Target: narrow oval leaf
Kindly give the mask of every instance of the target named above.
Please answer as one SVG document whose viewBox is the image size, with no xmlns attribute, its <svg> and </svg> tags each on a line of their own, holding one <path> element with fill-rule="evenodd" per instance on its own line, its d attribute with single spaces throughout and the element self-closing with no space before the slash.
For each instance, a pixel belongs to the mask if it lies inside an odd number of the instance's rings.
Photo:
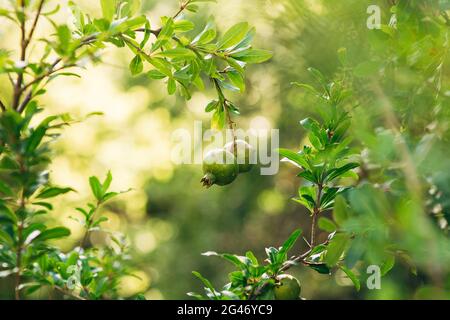
<svg viewBox="0 0 450 320">
<path fill-rule="evenodd" d="M 42 232 L 36 237 L 34 241 L 43 241 L 47 240 L 60 238 L 69 236 L 71 232 L 68 228 L 62 227 L 54 227 L 56 228 L 48 229 Z"/>
</svg>

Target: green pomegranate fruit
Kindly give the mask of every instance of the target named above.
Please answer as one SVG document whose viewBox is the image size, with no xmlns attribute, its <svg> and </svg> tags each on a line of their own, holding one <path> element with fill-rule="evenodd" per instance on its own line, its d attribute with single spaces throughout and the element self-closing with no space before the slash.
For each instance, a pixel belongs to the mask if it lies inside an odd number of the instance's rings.
<svg viewBox="0 0 450 320">
<path fill-rule="evenodd" d="M 239 139 L 235 141 L 236 147 L 233 141 L 227 143 L 224 147 L 225 150 L 234 154 L 235 154 L 237 161 L 238 165 L 239 173 L 244 173 L 249 171 L 253 168 L 254 164 L 250 163 L 254 155 L 254 148 L 249 144 L 245 141 Z"/>
<path fill-rule="evenodd" d="M 207 188 L 214 184 L 222 186 L 229 184 L 234 181 L 238 174 L 238 166 L 236 163 L 236 159 L 233 154 L 223 149 L 215 149 L 208 152 L 205 156 L 203 160 L 203 169 L 204 175 L 201 181 Z"/>
<path fill-rule="evenodd" d="M 299 299 L 299 296 L 301 292 L 301 287 L 299 282 L 296 278 L 288 274 L 284 274 L 277 277 L 278 282 L 275 286 L 274 293 L 276 300 L 295 300 Z"/>
</svg>

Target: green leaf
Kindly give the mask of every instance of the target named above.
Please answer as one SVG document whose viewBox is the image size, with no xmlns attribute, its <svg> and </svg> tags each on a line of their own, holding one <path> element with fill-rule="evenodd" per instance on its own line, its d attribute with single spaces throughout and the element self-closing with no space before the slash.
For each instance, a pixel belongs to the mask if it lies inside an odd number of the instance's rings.
<svg viewBox="0 0 450 320">
<path fill-rule="evenodd" d="M 59 42 L 59 48 L 64 50 L 65 52 L 69 46 L 72 36 L 71 32 L 68 26 L 66 25 L 61 25 L 57 27 L 57 34 Z"/>
<path fill-rule="evenodd" d="M 332 267 L 336 265 L 337 261 L 338 262 L 347 246 L 348 243 L 350 239 L 349 235 L 344 233 L 337 233 L 332 239 L 328 245 L 327 247 L 327 251 L 325 255 L 324 260 L 328 267 Z"/>
<path fill-rule="evenodd" d="M 102 189 L 103 193 L 106 193 L 108 190 L 111 184 L 112 180 L 112 176 L 111 171 L 108 171 L 107 175 L 102 185 Z"/>
<path fill-rule="evenodd" d="M 35 151 L 41 142 L 47 130 L 47 127 L 41 126 L 40 126 L 34 130 L 28 140 L 26 146 L 26 154 L 30 154 L 34 151 Z"/>
<path fill-rule="evenodd" d="M 268 247 L 270 248 L 266 248 L 265 250 L 271 264 L 277 264 L 278 251 L 279 250 L 273 247 Z"/>
<path fill-rule="evenodd" d="M 84 29 L 85 23 L 84 15 L 79 8 L 73 1 L 69 1 L 69 7 L 72 12 L 72 16 L 74 17 L 74 23 L 77 29 L 81 31 Z"/>
<path fill-rule="evenodd" d="M 383 276 L 384 276 L 394 267 L 395 263 L 395 256 L 392 254 L 390 254 L 382 264 L 380 268 L 381 274 Z"/>
<path fill-rule="evenodd" d="M 108 221 L 108 218 L 105 216 L 101 216 L 103 217 L 99 217 L 92 225 L 92 227 L 96 227 L 100 225 L 103 221 L 104 222 Z"/>
<path fill-rule="evenodd" d="M 194 29 L 195 26 L 193 22 L 186 20 L 177 20 L 175 21 L 174 22 L 174 31 L 177 32 L 181 33 L 183 32 L 187 32 Z"/>
<path fill-rule="evenodd" d="M 334 222 L 335 220 L 338 225 L 343 225 L 344 223 L 348 218 L 348 212 L 347 205 L 345 200 L 342 196 L 338 196 L 335 198 L 334 205 L 333 216 Z"/>
<path fill-rule="evenodd" d="M 161 58 L 152 58 L 147 61 L 151 64 L 159 71 L 163 74 L 169 77 L 172 77 L 171 67 L 170 63 L 165 60 Z"/>
<path fill-rule="evenodd" d="M 228 100 L 226 105 L 229 111 L 235 114 L 240 115 L 240 111 L 238 107 L 231 102 L 229 101 Z"/>
<path fill-rule="evenodd" d="M 175 93 L 176 89 L 176 82 L 173 78 L 169 78 L 167 85 L 167 91 L 169 95 L 173 95 Z"/>
<path fill-rule="evenodd" d="M 297 166 L 304 169 L 310 169 L 310 167 L 306 159 L 305 158 L 304 154 L 295 152 L 288 149 L 279 148 L 277 150 L 280 155 L 284 157 L 292 163 Z M 280 160 L 283 161 L 287 161 L 284 159 Z"/>
<path fill-rule="evenodd" d="M 11 247 L 14 245 L 14 242 L 12 238 L 7 232 L 0 228 L 0 243 L 6 244 Z"/>
<path fill-rule="evenodd" d="M 331 188 L 327 188 L 322 197 L 321 200 L 320 206 L 324 209 L 326 209 L 330 207 L 330 204 L 332 204 L 336 195 L 340 192 L 342 192 L 347 189 L 343 188 L 333 187 Z"/>
<path fill-rule="evenodd" d="M 256 49 L 249 49 L 230 55 L 234 58 L 241 61 L 251 64 L 264 62 L 268 60 L 272 57 L 272 53 L 266 50 Z"/>
<path fill-rule="evenodd" d="M 152 79 L 158 80 L 166 78 L 167 76 L 161 72 L 157 70 L 149 70 L 151 71 L 147 72 L 147 76 Z"/>
<path fill-rule="evenodd" d="M 325 274 L 329 275 L 331 272 L 330 273 L 330 268 L 326 267 L 328 266 L 324 264 L 312 264 L 308 266 L 314 270 L 321 274 Z"/>
<path fill-rule="evenodd" d="M 243 22 L 237 24 L 233 26 L 225 33 L 221 39 L 217 44 L 219 49 L 230 48 L 240 43 L 244 38 L 247 33 L 249 26 L 247 22 Z"/>
<path fill-rule="evenodd" d="M 205 108 L 205 112 L 210 112 L 214 110 L 218 107 L 219 103 L 219 101 L 217 100 L 211 100 L 213 101 L 209 102 Z"/>
<path fill-rule="evenodd" d="M 70 235 L 70 230 L 64 227 L 54 227 L 56 228 L 48 229 L 40 233 L 35 239 L 35 241 L 42 241 L 66 237 Z"/>
<path fill-rule="evenodd" d="M 332 232 L 336 230 L 337 228 L 337 227 L 333 221 L 325 217 L 320 217 L 318 221 L 318 227 L 323 230 L 328 232 Z"/>
<path fill-rule="evenodd" d="M 126 32 L 127 31 L 131 31 L 131 30 L 142 26 L 146 24 L 148 19 L 144 16 L 139 16 L 134 18 L 128 19 L 118 24 L 114 23 L 117 21 L 114 21 L 111 25 L 111 30 L 116 33 Z M 136 46 L 139 47 L 139 43 L 136 43 Z M 129 37 L 127 40 L 130 41 Z"/>
<path fill-rule="evenodd" d="M 198 300 L 205 300 L 205 298 L 201 295 L 197 293 L 193 292 L 189 292 L 188 291 L 187 296 L 195 298 Z"/>
<path fill-rule="evenodd" d="M 14 223 L 17 223 L 17 217 L 15 213 L 7 206 L 0 200 L 0 216 L 1 218 L 9 220 Z"/>
<path fill-rule="evenodd" d="M 214 296 L 216 296 L 216 291 L 209 280 L 202 276 L 199 272 L 193 271 L 192 272 L 194 276 L 195 276 L 202 281 L 205 286 L 209 289 Z"/>
<path fill-rule="evenodd" d="M 141 6 L 141 1 L 139 0 L 122 0 L 121 7 L 121 12 L 122 16 L 126 16 L 130 17 L 137 13 L 139 10 Z"/>
<path fill-rule="evenodd" d="M 231 67 L 235 69 L 237 71 L 243 76 L 244 74 L 244 70 L 243 66 L 245 66 L 245 63 L 241 61 L 238 61 L 230 57 L 225 57 L 225 59 Z"/>
<path fill-rule="evenodd" d="M 129 67 L 130 71 L 133 76 L 137 75 L 143 71 L 143 63 L 141 57 L 138 55 L 136 55 L 131 61 Z"/>
<path fill-rule="evenodd" d="M 114 14 L 115 10 L 116 0 L 101 0 L 101 5 L 103 17 L 104 18 L 109 21 L 112 21 Z"/>
<path fill-rule="evenodd" d="M 14 194 L 13 192 L 4 182 L 0 181 L 0 192 L 8 196 L 13 196 Z"/>
<path fill-rule="evenodd" d="M 145 24 L 145 29 L 144 36 L 141 42 L 140 43 L 139 47 L 142 49 L 144 48 L 150 38 L 151 34 L 151 30 L 150 32 L 151 27 L 150 22 L 147 20 Z"/>
<path fill-rule="evenodd" d="M 49 210 L 52 210 L 53 208 L 52 204 L 51 204 L 47 202 L 34 202 L 31 204 L 43 207 Z"/>
<path fill-rule="evenodd" d="M 307 70 L 312 74 L 317 81 L 323 85 L 327 84 L 326 83 L 326 80 L 323 74 L 318 70 L 314 68 L 310 67 Z"/>
<path fill-rule="evenodd" d="M 278 256 L 279 257 L 278 262 L 284 262 L 287 258 L 287 254 L 289 250 L 293 247 L 295 243 L 302 233 L 302 229 L 296 229 L 283 244 L 279 251 Z"/>
<path fill-rule="evenodd" d="M 223 257 L 226 260 L 230 262 L 240 269 L 246 269 L 246 264 L 247 263 L 243 262 L 243 258 L 247 259 L 246 257 L 242 257 L 235 255 L 226 253 L 219 256 Z"/>
<path fill-rule="evenodd" d="M 92 175 L 89 179 L 89 183 L 93 194 L 98 201 L 101 201 L 103 197 L 103 189 L 101 184 L 97 177 L 93 176 Z"/>
<path fill-rule="evenodd" d="M 172 36 L 174 31 L 174 24 L 173 19 L 169 18 L 168 19 L 166 18 L 165 22 L 163 25 L 161 30 L 158 35 L 157 40 L 152 46 L 151 52 L 152 51 L 153 52 L 160 48 L 161 46 L 171 39 Z"/>
<path fill-rule="evenodd" d="M 339 266 L 339 267 L 348 277 L 353 283 L 357 291 L 360 291 L 361 286 L 360 281 L 356 275 L 348 268 L 342 265 L 343 266 Z"/>
<path fill-rule="evenodd" d="M 311 118 L 306 118 L 300 121 L 300 125 L 306 129 L 307 130 L 311 131 L 318 132 L 320 128 L 319 129 L 319 125 L 317 121 Z"/>
<path fill-rule="evenodd" d="M 213 114 L 211 121 L 211 127 L 212 129 L 221 130 L 224 128 L 225 122 L 225 114 L 222 109 L 223 108 L 218 108 Z"/>
<path fill-rule="evenodd" d="M 299 86 L 297 87 L 303 88 L 309 91 L 315 95 L 318 96 L 321 94 L 312 86 L 307 84 L 297 82 L 293 82 L 290 84 L 294 85 Z"/>
<path fill-rule="evenodd" d="M 62 188 L 58 187 L 47 187 L 39 193 L 36 197 L 36 198 L 41 199 L 45 199 L 50 198 L 63 194 L 73 191 L 75 191 L 75 190 L 69 187 Z"/>
<path fill-rule="evenodd" d="M 344 165 L 344 166 L 337 168 L 332 169 L 328 171 L 326 177 L 326 181 L 331 181 L 341 176 L 347 172 L 348 171 L 355 168 L 359 167 L 359 163 L 356 163 L 353 162 L 349 163 Z"/>
<path fill-rule="evenodd" d="M 318 183 L 318 182 L 317 178 L 313 175 L 311 171 L 307 170 L 306 170 L 296 175 L 299 177 L 301 177 L 309 181 L 314 183 Z"/>
<path fill-rule="evenodd" d="M 105 201 L 109 200 L 114 197 L 118 195 L 120 193 L 116 192 L 108 192 L 104 194 L 102 200 L 102 201 L 106 202 Z"/>
<path fill-rule="evenodd" d="M 191 43 L 193 44 L 204 45 L 209 43 L 215 39 L 216 35 L 216 31 L 212 22 L 209 22 L 202 31 L 202 32 L 195 37 Z"/>
<path fill-rule="evenodd" d="M 250 260 L 253 265 L 257 266 L 259 265 L 258 261 L 256 257 L 253 253 L 252 251 L 247 251 L 246 253 L 246 257 Z"/>
<path fill-rule="evenodd" d="M 239 72 L 235 71 L 228 71 L 227 74 L 228 77 L 231 82 L 235 87 L 239 88 L 240 92 L 244 92 L 245 90 L 245 82 L 243 77 Z"/>
<path fill-rule="evenodd" d="M 167 57 L 167 58 L 176 59 L 180 59 L 191 60 L 196 58 L 194 52 L 186 48 L 181 47 L 177 47 L 177 48 L 165 50 L 158 53 L 158 56 Z"/>
</svg>

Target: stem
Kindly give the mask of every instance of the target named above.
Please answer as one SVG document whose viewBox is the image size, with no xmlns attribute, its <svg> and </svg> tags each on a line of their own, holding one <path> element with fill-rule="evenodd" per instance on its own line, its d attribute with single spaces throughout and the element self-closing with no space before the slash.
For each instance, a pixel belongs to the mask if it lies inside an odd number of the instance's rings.
<svg viewBox="0 0 450 320">
<path fill-rule="evenodd" d="M 224 103 L 224 108 L 227 118 L 228 125 L 230 130 L 232 131 L 233 147 L 233 152 L 237 157 L 237 147 L 236 140 L 237 140 L 235 132 L 235 123 L 232 121 L 229 109 L 227 104 L 227 100 L 225 100 Z"/>
<path fill-rule="evenodd" d="M 62 288 L 58 286 L 54 286 L 53 288 L 61 293 L 65 295 L 67 295 L 78 300 L 88 300 L 76 294 Z"/>
<path fill-rule="evenodd" d="M 26 21 L 25 12 L 25 0 L 21 0 L 21 8 L 23 15 L 22 20 L 20 25 L 21 33 L 21 49 L 20 60 L 25 62 L 27 48 L 31 41 L 37 26 L 44 4 L 46 0 L 40 0 L 35 17 L 33 21 L 32 25 L 27 38 L 26 33 L 25 19 Z M 23 71 L 18 74 L 17 80 L 14 84 L 12 108 L 16 110 L 20 113 L 31 99 L 31 92 L 27 95 L 25 100 L 20 105 L 20 98 L 26 88 L 22 88 L 22 84 L 24 79 L 24 73 Z"/>
<path fill-rule="evenodd" d="M 174 19 L 178 17 L 185 9 L 189 4 L 191 1 L 192 0 L 188 0 L 184 3 L 182 2 L 178 11 L 173 15 L 172 19 Z"/>
<path fill-rule="evenodd" d="M 20 295 L 19 288 L 21 280 L 21 268 L 23 244 L 23 226 L 24 222 L 21 217 L 18 223 L 18 239 L 16 251 L 16 263 L 17 271 L 15 279 L 15 299 L 20 301 Z M 20 200 L 20 206 L 19 210 L 23 210 L 25 207 L 25 191 L 23 187 Z M 22 173 L 25 171 L 25 167 L 21 158 L 19 156 L 20 169 Z"/>
<path fill-rule="evenodd" d="M 86 223 L 86 231 L 83 237 L 80 241 L 79 246 L 80 248 L 84 248 L 85 245 L 88 239 L 90 232 L 90 227 L 94 218 L 95 214 L 101 205 L 103 203 L 99 201 L 98 200 L 95 208 L 88 220 L 84 223 Z"/>
<path fill-rule="evenodd" d="M 20 300 L 20 295 L 19 288 L 21 281 L 21 270 L 22 250 L 22 246 L 23 238 L 22 240 L 23 232 L 23 221 L 21 220 L 18 225 L 18 242 L 16 252 L 16 264 L 17 272 L 15 278 L 15 298 L 16 300 Z"/>
<path fill-rule="evenodd" d="M 308 262 L 304 259 L 312 252 L 312 247 L 307 250 L 307 251 L 300 255 L 296 257 L 290 259 L 291 263 L 285 264 L 279 269 L 278 273 L 282 273 L 282 272 L 286 271 L 294 265 L 300 262 L 307 265 L 319 265 L 322 263 L 318 263 Z M 257 296 L 261 294 L 264 289 L 268 284 L 268 282 L 264 282 L 261 286 L 257 288 L 250 294 L 249 299 L 250 300 L 256 299 Z M 324 245 L 328 244 L 329 239 L 322 244 L 323 245 Z"/>
<path fill-rule="evenodd" d="M 229 128 L 232 132 L 233 144 L 233 152 L 236 156 L 237 152 L 236 138 L 234 122 L 232 120 L 228 105 L 228 101 L 225 97 L 219 83 L 217 79 L 210 77 L 213 82 L 216 90 L 218 94 L 219 100 L 222 101 L 223 106 L 225 114 L 227 119 L 227 123 Z"/>
<path fill-rule="evenodd" d="M 314 212 L 312 216 L 311 231 L 311 237 L 310 244 L 311 248 L 313 248 L 315 243 L 315 234 L 316 224 L 317 214 L 315 213 Z"/>
<path fill-rule="evenodd" d="M 1 108 L 2 112 L 5 112 L 6 111 L 6 107 L 2 101 L 0 99 L 0 110 Z"/>
<path fill-rule="evenodd" d="M 20 295 L 19 288 L 21 281 L 22 254 L 23 246 L 23 230 L 24 220 L 21 212 L 21 216 L 18 222 L 18 237 L 16 251 L 16 264 L 17 272 L 15 276 L 15 299 L 20 301 Z M 20 211 L 25 209 L 25 188 L 22 189 L 20 200 L 20 205 L 19 209 Z M 22 174 L 26 171 L 24 163 L 21 156 L 19 158 L 20 170 Z"/>
<path fill-rule="evenodd" d="M 155 29 L 139 28 L 133 31 L 138 32 L 147 32 L 147 31 L 156 36 L 157 37 L 161 31 L 161 28 Z"/>
<path fill-rule="evenodd" d="M 295 264 L 300 262 L 307 265 L 320 265 L 323 263 L 317 263 L 306 261 L 305 259 L 312 251 L 314 247 L 316 238 L 316 228 L 317 216 L 321 213 L 320 204 L 322 196 L 323 190 L 323 184 L 318 182 L 317 187 L 317 192 L 316 203 L 313 209 L 312 217 L 311 230 L 311 239 L 309 244 L 310 248 L 304 253 L 290 259 L 289 262 L 291 263 L 285 263 L 278 271 L 279 274 L 287 270 Z M 262 291 L 267 285 L 268 281 L 259 287 L 250 295 L 249 299 L 255 299 Z M 322 245 L 328 244 L 328 239 Z"/>
<path fill-rule="evenodd" d="M 317 185 L 318 190 L 315 207 L 314 208 L 312 216 L 311 231 L 311 236 L 310 245 L 313 249 L 315 242 L 316 225 L 317 215 L 321 213 L 320 204 L 322 195 L 323 187 L 322 182 Z"/>
<path fill-rule="evenodd" d="M 32 38 L 38 22 L 45 0 L 41 0 L 38 7 L 36 15 L 34 20 L 30 31 L 28 37 L 25 41 L 25 49 L 27 48 Z"/>
<path fill-rule="evenodd" d="M 26 55 L 26 35 L 25 18 L 26 20 L 25 13 L 25 0 L 20 0 L 20 5 L 22 13 L 22 15 L 20 23 L 21 39 L 20 46 L 20 60 L 24 62 Z M 13 96 L 13 104 L 12 102 L 13 109 L 17 109 L 19 103 L 21 92 L 21 88 L 23 80 L 23 71 L 18 74 L 17 80 L 14 87 Z"/>
<path fill-rule="evenodd" d="M 23 92 L 29 87 L 37 83 L 45 78 L 50 76 L 61 70 L 76 66 L 75 64 L 64 65 L 56 69 L 53 69 L 60 60 L 58 60 L 53 63 L 49 70 L 45 73 L 36 78 L 27 84 L 22 88 L 21 92 Z M 16 110 L 20 113 L 22 112 L 33 97 L 33 91 L 34 90 L 30 89 L 27 94 L 25 98 Z"/>
</svg>

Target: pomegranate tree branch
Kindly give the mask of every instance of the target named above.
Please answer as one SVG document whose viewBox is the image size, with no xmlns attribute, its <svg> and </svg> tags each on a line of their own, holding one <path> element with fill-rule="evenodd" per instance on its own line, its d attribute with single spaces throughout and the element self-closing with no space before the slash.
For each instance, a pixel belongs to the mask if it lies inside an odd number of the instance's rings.
<svg viewBox="0 0 450 320">
<path fill-rule="evenodd" d="M 26 53 L 26 33 L 25 18 L 26 20 L 25 13 L 25 0 L 20 0 L 20 8 L 21 12 L 20 19 L 20 31 L 21 35 L 20 48 L 20 60 L 21 62 L 25 61 Z M 15 83 L 13 91 L 13 96 L 12 105 L 13 109 L 17 109 L 19 102 L 21 93 L 21 89 L 23 78 L 23 71 L 18 74 L 17 80 Z"/>
</svg>

